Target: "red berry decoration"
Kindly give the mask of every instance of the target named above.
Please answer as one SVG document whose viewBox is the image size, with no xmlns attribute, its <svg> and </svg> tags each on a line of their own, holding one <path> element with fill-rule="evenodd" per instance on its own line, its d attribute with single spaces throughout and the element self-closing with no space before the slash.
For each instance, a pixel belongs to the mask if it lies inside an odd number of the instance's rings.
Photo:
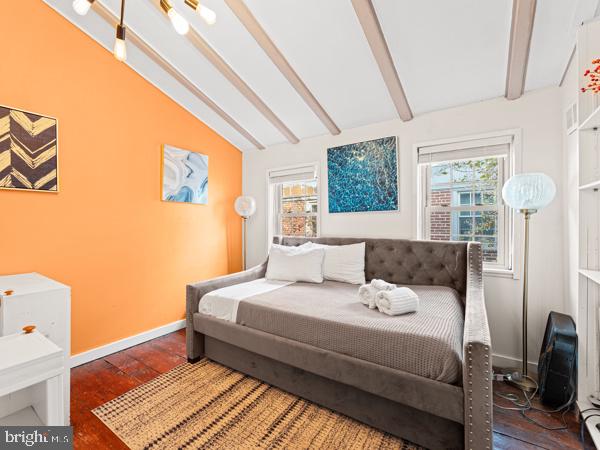
<svg viewBox="0 0 600 450">
<path fill-rule="evenodd" d="M 592 60 L 593 65 L 599 64 L 595 68 L 591 69 L 586 69 L 583 76 L 589 78 L 588 82 L 586 86 L 581 88 L 581 92 L 584 93 L 590 91 L 593 93 L 600 93 L 600 79 L 598 75 L 600 72 L 600 58 Z"/>
</svg>

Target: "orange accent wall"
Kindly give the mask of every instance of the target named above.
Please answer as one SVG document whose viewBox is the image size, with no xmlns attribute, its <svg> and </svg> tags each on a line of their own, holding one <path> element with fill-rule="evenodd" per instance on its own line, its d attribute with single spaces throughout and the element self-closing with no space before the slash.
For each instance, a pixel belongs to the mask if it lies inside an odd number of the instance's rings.
<svg viewBox="0 0 600 450">
<path fill-rule="evenodd" d="M 185 287 L 187 283 L 239 270 L 241 263 L 241 223 L 233 209 L 234 199 L 241 193 L 242 157 L 237 149 L 170 99 L 126 65 L 115 60 L 110 53 L 40 0 L 5 1 L 0 18 L 0 28 L 4 37 L 0 78 L 0 104 L 56 117 L 58 121 L 59 194 L 0 190 L 0 274 L 37 271 L 72 287 L 72 350 L 75 354 L 184 318 L 185 308 Z M 209 155 L 209 205 L 167 203 L 160 200 L 161 145 L 165 143 Z"/>
</svg>

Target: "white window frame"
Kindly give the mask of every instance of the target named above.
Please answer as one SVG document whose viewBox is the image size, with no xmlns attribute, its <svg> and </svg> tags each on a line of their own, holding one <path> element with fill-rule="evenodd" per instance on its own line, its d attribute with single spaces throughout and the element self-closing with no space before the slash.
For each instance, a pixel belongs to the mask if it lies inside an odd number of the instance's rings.
<svg viewBox="0 0 600 450">
<path fill-rule="evenodd" d="M 266 234 L 267 238 L 266 242 L 267 248 L 267 252 L 270 248 L 274 237 L 279 235 L 275 234 L 275 230 L 281 230 L 280 218 L 280 214 L 275 214 L 275 210 L 280 211 L 281 209 L 280 201 L 281 197 L 281 183 L 273 183 L 272 178 L 273 173 L 281 173 L 293 175 L 297 173 L 301 173 L 306 172 L 308 167 L 314 173 L 314 177 L 296 180 L 299 181 L 306 181 L 315 180 L 317 185 L 317 213 L 308 214 L 317 218 L 317 237 L 321 236 L 321 224 L 322 196 L 319 170 L 320 166 L 318 162 L 309 162 L 307 163 L 271 168 L 267 169 L 266 173 L 267 195 L 267 206 L 268 204 Z M 307 214 L 296 214 L 299 216 L 306 216 Z"/>
<path fill-rule="evenodd" d="M 282 210 L 282 204 L 281 200 L 282 196 L 282 189 L 283 183 L 274 184 L 273 186 L 274 190 L 273 209 L 279 212 L 275 215 L 274 213 L 272 226 L 277 230 L 281 232 L 282 228 L 282 221 L 283 217 L 315 217 L 317 226 L 317 236 L 319 236 L 320 227 L 319 212 L 320 208 L 319 201 L 319 194 L 320 192 L 318 178 L 302 180 L 287 182 L 292 183 L 316 182 L 316 187 L 317 191 L 316 195 L 317 201 L 317 212 L 313 213 L 312 212 L 308 213 L 307 212 L 301 213 L 284 213 Z M 280 236 L 284 236 L 283 234 L 279 234 Z"/>
<path fill-rule="evenodd" d="M 427 164 L 418 164 L 418 154 L 420 148 L 447 145 L 460 146 L 463 142 L 469 146 L 469 141 L 487 141 L 491 143 L 498 138 L 507 136 L 511 138 L 508 154 L 500 168 L 502 172 L 499 176 L 503 182 L 521 170 L 521 129 L 510 129 L 476 135 L 458 137 L 425 142 L 414 145 L 413 158 L 417 181 L 416 222 L 417 239 L 428 239 L 430 230 L 429 221 L 431 209 L 427 205 L 427 197 L 430 179 L 429 174 L 431 166 Z M 514 222 L 515 218 L 513 210 L 503 203 L 501 192 L 501 184 L 497 196 L 498 205 L 486 208 L 485 205 L 467 208 L 467 210 L 483 210 L 487 209 L 498 210 L 498 248 L 502 248 L 504 257 L 502 263 L 484 263 L 484 274 L 518 279 L 520 252 L 514 250 L 520 248 L 521 234 L 515 230 Z M 465 207 L 448 207 L 443 210 L 465 210 Z"/>
</svg>

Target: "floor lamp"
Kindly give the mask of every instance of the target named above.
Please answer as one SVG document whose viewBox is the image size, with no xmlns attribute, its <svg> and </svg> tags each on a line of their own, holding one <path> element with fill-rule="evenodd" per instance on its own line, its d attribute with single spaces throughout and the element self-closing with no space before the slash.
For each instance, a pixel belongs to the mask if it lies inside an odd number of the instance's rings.
<svg viewBox="0 0 600 450">
<path fill-rule="evenodd" d="M 247 267 L 246 258 L 247 255 L 246 250 L 247 246 L 246 243 L 247 229 L 246 225 L 247 223 L 247 219 L 253 215 L 256 211 L 256 202 L 254 198 L 250 196 L 238 196 L 235 201 L 234 206 L 236 213 L 242 217 L 243 221 L 243 267 L 245 271 Z"/>
<path fill-rule="evenodd" d="M 535 388 L 535 383 L 528 377 L 527 358 L 527 321 L 528 299 L 528 269 L 529 247 L 529 222 L 531 216 L 549 204 L 555 196 L 556 188 L 552 178 L 542 173 L 527 173 L 512 176 L 504 185 L 502 191 L 503 198 L 508 206 L 524 215 L 525 223 L 523 267 L 523 290 L 522 313 L 522 372 L 508 382 L 512 385 L 531 393 Z"/>
</svg>

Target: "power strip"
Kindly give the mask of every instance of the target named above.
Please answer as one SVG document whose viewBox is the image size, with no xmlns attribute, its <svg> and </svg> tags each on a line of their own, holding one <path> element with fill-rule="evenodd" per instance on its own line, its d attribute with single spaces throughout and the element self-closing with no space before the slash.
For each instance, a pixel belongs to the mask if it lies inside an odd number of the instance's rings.
<svg viewBox="0 0 600 450">
<path fill-rule="evenodd" d="M 499 381 L 501 382 L 514 380 L 515 381 L 520 381 L 522 378 L 519 372 L 513 372 L 511 373 L 493 373 L 492 377 L 493 381 Z"/>
</svg>

